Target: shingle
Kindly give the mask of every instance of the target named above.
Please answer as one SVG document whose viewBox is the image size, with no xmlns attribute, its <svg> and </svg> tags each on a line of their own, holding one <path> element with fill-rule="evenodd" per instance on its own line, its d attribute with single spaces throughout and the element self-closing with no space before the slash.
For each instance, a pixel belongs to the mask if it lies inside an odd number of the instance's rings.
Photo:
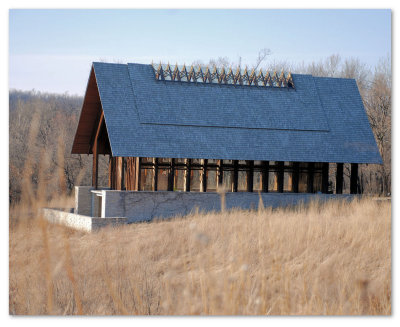
<svg viewBox="0 0 400 327">
<path fill-rule="evenodd" d="M 382 163 L 370 125 L 355 81 L 351 79 L 323 78 L 293 74 L 293 78 L 296 88 L 292 90 L 245 86 L 226 86 L 189 83 L 185 82 L 168 82 L 156 81 L 151 65 L 94 63 L 94 67 L 113 156 L 167 157 L 180 158 L 203 158 L 248 160 Z"/>
<path fill-rule="evenodd" d="M 241 86 L 165 81 L 156 81 L 152 67 L 148 65 L 128 64 L 128 68 L 139 116 L 140 122 L 152 124 L 224 127 L 305 130 L 328 130 L 328 126 L 318 97 L 312 75 L 298 75 L 296 79 L 296 86 L 301 92 L 287 88 L 272 88 L 249 86 Z"/>
</svg>

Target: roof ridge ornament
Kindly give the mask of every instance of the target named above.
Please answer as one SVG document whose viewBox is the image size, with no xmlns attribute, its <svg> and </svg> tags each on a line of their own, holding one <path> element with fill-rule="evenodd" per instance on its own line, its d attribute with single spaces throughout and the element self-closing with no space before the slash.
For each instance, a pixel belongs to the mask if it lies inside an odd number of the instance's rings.
<svg viewBox="0 0 400 327">
<path fill-rule="evenodd" d="M 232 85 L 242 85 L 260 87 L 289 88 L 293 89 L 295 88 L 291 72 L 286 73 L 282 70 L 279 76 L 276 71 L 271 74 L 267 69 L 264 74 L 261 68 L 258 74 L 254 68 L 249 73 L 247 66 L 246 66 L 243 72 L 238 65 L 235 73 L 231 66 L 228 71 L 225 67 L 217 68 L 215 64 L 211 67 L 207 66 L 204 67 L 191 65 L 189 70 L 184 63 L 184 65 L 180 67 L 177 63 L 172 70 L 169 61 L 167 65 L 160 62 L 158 66 L 152 62 L 151 65 L 155 75 L 155 79 L 161 81 L 170 81 L 196 83 Z"/>
</svg>

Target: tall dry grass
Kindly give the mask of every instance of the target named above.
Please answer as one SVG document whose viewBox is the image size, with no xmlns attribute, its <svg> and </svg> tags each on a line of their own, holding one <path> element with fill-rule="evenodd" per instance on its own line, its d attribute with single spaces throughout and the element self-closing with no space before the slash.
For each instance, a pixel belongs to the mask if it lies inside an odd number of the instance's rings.
<svg viewBox="0 0 400 327">
<path fill-rule="evenodd" d="M 340 202 L 318 203 L 286 209 L 195 214 L 184 218 L 109 228 L 90 234 L 86 234 L 55 225 L 47 224 L 38 217 L 22 218 L 10 227 L 10 300 L 9 309 L 11 314 L 67 314 L 106 315 L 117 314 L 200 315 L 386 315 L 391 313 L 391 203 L 364 199 L 350 203 Z"/>
</svg>

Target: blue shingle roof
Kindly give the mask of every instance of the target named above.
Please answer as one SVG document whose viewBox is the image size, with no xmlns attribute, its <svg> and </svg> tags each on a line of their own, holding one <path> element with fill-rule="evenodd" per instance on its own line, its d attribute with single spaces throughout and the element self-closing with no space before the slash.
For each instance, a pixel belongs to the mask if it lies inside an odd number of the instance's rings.
<svg viewBox="0 0 400 327">
<path fill-rule="evenodd" d="M 224 85 L 166 81 L 156 81 L 152 65 L 93 63 L 97 83 L 113 156 L 192 158 L 248 160 L 335 162 L 378 163 L 382 162 L 355 80 L 351 79 L 325 78 L 292 74 L 296 89 Z"/>
</svg>

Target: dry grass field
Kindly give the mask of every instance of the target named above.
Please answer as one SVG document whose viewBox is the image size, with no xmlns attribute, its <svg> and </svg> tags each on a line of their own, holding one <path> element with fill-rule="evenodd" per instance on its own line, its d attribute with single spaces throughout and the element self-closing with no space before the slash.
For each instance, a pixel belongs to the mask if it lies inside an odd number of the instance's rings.
<svg viewBox="0 0 400 327">
<path fill-rule="evenodd" d="M 37 215 L 29 215 L 20 207 L 10 209 L 9 277 L 9 313 L 15 315 L 71 315 L 75 314 L 92 315 L 325 315 L 391 315 L 391 202 L 362 199 L 350 203 L 334 202 L 274 210 L 268 208 L 257 211 L 236 211 L 204 214 L 199 213 L 183 218 L 109 228 L 89 234 L 74 231 L 60 226 L 48 224 Z"/>
</svg>

